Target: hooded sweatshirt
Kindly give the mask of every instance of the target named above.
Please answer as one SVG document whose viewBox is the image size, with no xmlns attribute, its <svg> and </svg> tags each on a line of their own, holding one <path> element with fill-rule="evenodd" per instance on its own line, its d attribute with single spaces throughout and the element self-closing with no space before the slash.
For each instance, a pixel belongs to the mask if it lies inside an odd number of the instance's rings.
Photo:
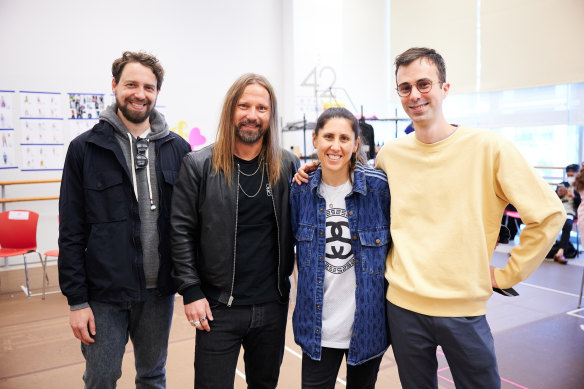
<svg viewBox="0 0 584 389">
<path fill-rule="evenodd" d="M 155 141 L 169 135 L 169 128 L 163 115 L 154 109 L 150 116 L 150 129 L 143 133 L 140 138 L 149 140 L 147 153 L 148 167 L 136 168 L 135 159 L 138 152 L 136 144 L 137 138 L 132 135 L 117 115 L 117 107 L 114 102 L 101 113 L 100 118 L 113 126 L 115 130 L 115 137 L 120 145 L 130 172 L 136 172 L 131 174 L 132 181 L 138 201 L 141 227 L 140 234 L 143 256 L 143 264 L 147 288 L 155 288 L 157 284 L 159 265 L 159 235 L 157 225 L 159 214 L 159 195 L 155 165 Z"/>
</svg>

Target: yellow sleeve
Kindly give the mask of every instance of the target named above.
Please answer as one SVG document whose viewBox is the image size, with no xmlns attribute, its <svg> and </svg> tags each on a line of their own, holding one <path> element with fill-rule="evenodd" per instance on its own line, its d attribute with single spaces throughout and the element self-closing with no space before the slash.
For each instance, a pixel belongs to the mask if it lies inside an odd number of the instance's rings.
<svg viewBox="0 0 584 389">
<path fill-rule="evenodd" d="M 511 142 L 501 138 L 500 152 L 495 163 L 497 171 L 495 184 L 498 196 L 515 206 L 525 226 L 520 235 L 520 244 L 512 249 L 509 259 L 504 269 L 495 269 L 495 280 L 500 288 L 509 288 L 530 276 L 539 266 L 554 243 L 566 219 L 566 214 L 561 202 L 557 195 L 552 189 L 527 162 Z"/>
</svg>

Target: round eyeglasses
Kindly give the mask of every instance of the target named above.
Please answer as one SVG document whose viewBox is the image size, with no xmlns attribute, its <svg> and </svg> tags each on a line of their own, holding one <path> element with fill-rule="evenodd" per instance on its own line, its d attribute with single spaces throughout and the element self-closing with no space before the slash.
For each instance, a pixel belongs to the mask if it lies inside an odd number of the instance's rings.
<svg viewBox="0 0 584 389">
<path fill-rule="evenodd" d="M 429 79 L 420 79 L 415 83 L 416 87 L 420 93 L 427 93 L 431 91 L 433 83 L 436 82 L 440 84 L 444 84 L 444 81 L 433 81 Z M 408 97 L 411 93 L 413 86 L 408 83 L 402 83 L 396 88 L 397 92 L 400 97 Z"/>
</svg>

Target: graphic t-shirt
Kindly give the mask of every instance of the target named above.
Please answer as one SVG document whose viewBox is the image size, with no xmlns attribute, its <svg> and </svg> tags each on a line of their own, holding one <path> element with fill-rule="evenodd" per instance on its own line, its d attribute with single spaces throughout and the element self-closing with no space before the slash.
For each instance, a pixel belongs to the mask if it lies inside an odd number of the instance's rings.
<svg viewBox="0 0 584 389">
<path fill-rule="evenodd" d="M 330 186 L 321 181 L 319 191 L 326 201 L 326 248 L 322 331 L 321 346 L 339 349 L 348 349 L 350 342 L 356 306 L 355 299 L 355 291 L 356 279 L 354 267 L 354 255 L 351 244 L 351 239 L 345 201 L 345 196 L 351 192 L 352 186 L 348 179 L 347 182 L 337 187 Z"/>
</svg>

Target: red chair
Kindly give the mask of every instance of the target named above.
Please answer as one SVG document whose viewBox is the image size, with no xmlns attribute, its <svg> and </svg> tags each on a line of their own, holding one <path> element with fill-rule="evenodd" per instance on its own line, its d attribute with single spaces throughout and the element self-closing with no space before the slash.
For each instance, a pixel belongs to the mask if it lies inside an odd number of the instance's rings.
<svg viewBox="0 0 584 389">
<path fill-rule="evenodd" d="M 511 218 L 515 224 L 517 233 L 520 233 L 521 229 L 520 228 L 520 216 L 518 212 L 505 209 L 504 212 L 504 219 L 503 223 L 506 227 L 508 224 L 508 219 Z"/>
<path fill-rule="evenodd" d="M 0 258 L 22 255 L 24 260 L 25 273 L 26 279 L 26 288 L 25 292 L 29 298 L 31 297 L 26 257 L 27 253 L 38 253 L 40 261 L 43 267 L 43 285 L 45 274 L 45 264 L 40 253 L 36 251 L 37 248 L 36 235 L 38 219 L 38 214 L 34 212 L 26 210 L 14 210 L 0 213 Z"/>
<path fill-rule="evenodd" d="M 45 265 L 43 268 L 43 281 L 42 298 L 44 301 L 45 297 L 46 286 L 49 282 L 49 279 L 47 273 L 46 275 L 46 270 L 47 258 L 50 257 L 55 257 L 58 261 L 59 254 L 59 250 L 57 249 L 53 249 L 55 250 L 50 250 L 45 252 L 44 254 L 45 258 Z M 59 223 L 60 222 L 60 218 L 58 218 Z"/>
</svg>

